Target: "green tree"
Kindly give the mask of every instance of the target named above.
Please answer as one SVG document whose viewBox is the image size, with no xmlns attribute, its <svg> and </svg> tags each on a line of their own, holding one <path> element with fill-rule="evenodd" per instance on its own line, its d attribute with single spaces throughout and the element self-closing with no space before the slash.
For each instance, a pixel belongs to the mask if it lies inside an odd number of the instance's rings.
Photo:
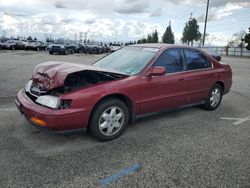
<svg viewBox="0 0 250 188">
<path fill-rule="evenodd" d="M 147 43 L 158 43 L 158 39 L 159 39 L 158 35 L 158 31 L 156 30 L 150 34 L 148 34 L 147 39 Z"/>
<path fill-rule="evenodd" d="M 249 33 L 246 34 L 243 40 L 247 45 L 246 48 L 248 50 L 250 50 L 250 26 L 249 29 Z"/>
<path fill-rule="evenodd" d="M 165 33 L 163 35 L 162 39 L 163 43 L 174 44 L 175 43 L 174 34 L 172 31 L 171 26 L 171 24 L 169 24 L 166 29 Z"/>
<path fill-rule="evenodd" d="M 32 37 L 30 35 L 27 39 L 28 41 L 32 41 Z"/>
<path fill-rule="evenodd" d="M 147 39 L 147 43 L 153 43 L 153 38 L 151 34 L 148 34 Z"/>
<path fill-rule="evenodd" d="M 152 42 L 154 43 L 158 43 L 159 37 L 158 36 L 158 32 L 156 29 L 152 34 Z"/>
<path fill-rule="evenodd" d="M 146 38 L 142 38 L 144 39 L 141 39 L 141 43 L 147 43 L 147 39 Z"/>
<path fill-rule="evenodd" d="M 197 41 L 201 38 L 201 34 L 199 30 L 199 25 L 197 24 L 197 20 L 195 18 L 191 18 L 186 24 L 184 28 L 183 33 L 182 41 L 183 43 L 187 43 L 189 46 L 191 42 L 191 46 L 193 46 L 193 42 L 194 40 Z"/>
</svg>

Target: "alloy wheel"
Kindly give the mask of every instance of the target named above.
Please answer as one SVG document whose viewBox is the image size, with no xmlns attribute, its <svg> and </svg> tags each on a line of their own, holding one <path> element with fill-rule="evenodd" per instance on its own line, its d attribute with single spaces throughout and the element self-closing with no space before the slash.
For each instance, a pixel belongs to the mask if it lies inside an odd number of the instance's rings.
<svg viewBox="0 0 250 188">
<path fill-rule="evenodd" d="M 210 103 L 212 107 L 216 107 L 219 103 L 221 98 L 221 92 L 219 88 L 214 88 L 214 89 L 211 94 L 210 97 Z"/>
<path fill-rule="evenodd" d="M 112 136 L 116 134 L 123 126 L 124 122 L 124 113 L 122 109 L 116 106 L 114 106 L 105 110 L 102 114 L 99 119 L 99 123 L 98 125 L 99 129 L 103 135 L 108 136 Z"/>
</svg>

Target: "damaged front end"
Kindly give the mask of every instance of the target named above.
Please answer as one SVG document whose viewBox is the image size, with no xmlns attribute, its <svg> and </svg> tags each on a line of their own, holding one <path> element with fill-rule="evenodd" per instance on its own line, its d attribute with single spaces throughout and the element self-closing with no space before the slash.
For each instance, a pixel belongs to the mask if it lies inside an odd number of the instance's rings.
<svg viewBox="0 0 250 188">
<path fill-rule="evenodd" d="M 30 99 L 34 102 L 38 104 L 49 108 L 56 109 L 67 109 L 71 107 L 72 100 L 68 99 L 62 99 L 61 95 L 80 89 L 86 88 L 95 85 L 121 79 L 128 76 L 119 73 L 106 71 L 97 69 L 96 71 L 93 67 L 77 65 L 68 63 L 57 63 L 47 62 L 36 67 L 33 72 L 32 78 L 27 84 L 25 88 L 25 92 Z"/>
</svg>

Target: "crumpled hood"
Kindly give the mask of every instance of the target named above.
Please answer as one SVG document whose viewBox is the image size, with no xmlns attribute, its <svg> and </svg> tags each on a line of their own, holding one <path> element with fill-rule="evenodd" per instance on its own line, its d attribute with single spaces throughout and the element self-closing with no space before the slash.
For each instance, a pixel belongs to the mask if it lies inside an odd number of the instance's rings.
<svg viewBox="0 0 250 188">
<path fill-rule="evenodd" d="M 49 90 L 54 88 L 59 87 L 64 85 L 64 82 L 67 76 L 72 73 L 86 70 L 91 71 L 113 73 L 120 75 L 124 75 L 128 76 L 128 75 L 118 72 L 111 70 L 106 69 L 93 66 L 82 65 L 71 63 L 63 62 L 51 61 L 47 61 L 49 62 L 42 63 L 37 65 L 34 69 L 32 75 L 33 82 L 39 85 L 42 89 Z"/>
</svg>

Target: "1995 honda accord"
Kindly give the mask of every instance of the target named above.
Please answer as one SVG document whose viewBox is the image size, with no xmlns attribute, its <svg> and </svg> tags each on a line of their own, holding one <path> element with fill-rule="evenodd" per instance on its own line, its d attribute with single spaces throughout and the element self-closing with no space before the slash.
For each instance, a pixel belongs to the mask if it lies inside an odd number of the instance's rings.
<svg viewBox="0 0 250 188">
<path fill-rule="evenodd" d="M 219 62 L 205 52 L 198 49 L 184 46 L 180 46 L 160 44 L 142 44 L 125 47 L 107 56 L 90 66 L 61 62 L 46 62 L 38 65 L 34 68 L 31 80 L 27 84 L 25 88 L 18 92 L 15 102 L 19 110 L 30 122 L 38 127 L 43 128 L 47 130 L 61 133 L 70 131 L 89 130 L 92 135 L 96 138 L 103 141 L 111 140 L 120 136 L 125 129 L 127 125 L 135 120 L 136 116 L 165 109 L 170 109 L 195 104 L 203 105 L 206 110 L 215 110 L 220 104 L 223 95 L 229 92 L 232 84 L 232 72 L 230 66 Z"/>
</svg>

